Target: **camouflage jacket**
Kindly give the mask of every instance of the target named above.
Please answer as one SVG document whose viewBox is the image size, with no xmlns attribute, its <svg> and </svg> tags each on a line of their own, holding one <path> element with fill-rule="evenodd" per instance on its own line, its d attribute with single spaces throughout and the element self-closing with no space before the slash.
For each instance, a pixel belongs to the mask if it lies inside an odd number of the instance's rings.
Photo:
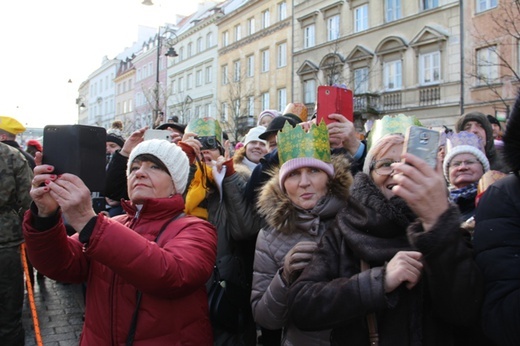
<svg viewBox="0 0 520 346">
<path fill-rule="evenodd" d="M 30 191 L 33 174 L 30 169 L 26 160 L 18 150 L 0 142 L 0 248 L 11 247 L 16 246 L 23 242 L 22 227 L 21 219 L 23 214 L 29 207 L 31 202 Z"/>
</svg>

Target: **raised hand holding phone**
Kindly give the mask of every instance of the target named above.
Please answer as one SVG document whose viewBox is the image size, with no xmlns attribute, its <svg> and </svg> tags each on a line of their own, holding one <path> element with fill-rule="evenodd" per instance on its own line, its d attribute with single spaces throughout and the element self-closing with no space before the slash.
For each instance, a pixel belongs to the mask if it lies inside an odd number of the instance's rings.
<svg viewBox="0 0 520 346">
<path fill-rule="evenodd" d="M 336 121 L 328 116 L 332 114 L 340 114 L 353 123 L 353 94 L 352 90 L 337 86 L 318 86 L 317 99 L 317 125 L 323 120 L 327 125 Z"/>
</svg>

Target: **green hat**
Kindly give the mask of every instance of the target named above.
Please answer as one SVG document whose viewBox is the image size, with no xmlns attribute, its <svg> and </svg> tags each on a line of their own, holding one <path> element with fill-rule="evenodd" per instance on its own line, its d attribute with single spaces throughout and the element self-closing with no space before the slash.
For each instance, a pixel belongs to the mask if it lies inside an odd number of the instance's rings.
<svg viewBox="0 0 520 346">
<path fill-rule="evenodd" d="M 200 118 L 192 119 L 187 126 L 184 133 L 192 132 L 197 134 L 197 136 L 202 137 L 215 136 L 218 141 L 222 144 L 222 131 L 221 127 L 219 123 L 216 119 L 210 117 Z"/>
<path fill-rule="evenodd" d="M 418 119 L 414 115 L 409 116 L 402 114 L 398 114 L 396 115 L 386 115 L 381 119 L 376 120 L 368 136 L 367 141 L 368 150 L 380 139 L 386 135 L 391 134 L 395 134 L 399 133 L 404 135 L 408 127 L 414 125 L 418 126 L 422 126 Z"/>
</svg>

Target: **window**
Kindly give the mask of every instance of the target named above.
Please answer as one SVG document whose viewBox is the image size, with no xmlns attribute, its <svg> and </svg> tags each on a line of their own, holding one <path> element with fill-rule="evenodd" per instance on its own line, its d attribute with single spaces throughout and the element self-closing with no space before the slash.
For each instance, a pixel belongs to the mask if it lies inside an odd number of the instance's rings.
<svg viewBox="0 0 520 346">
<path fill-rule="evenodd" d="M 254 55 L 250 55 L 246 57 L 247 64 L 246 73 L 247 77 L 253 77 L 254 75 Z"/>
<path fill-rule="evenodd" d="M 438 83 L 440 80 L 440 74 L 441 70 L 440 63 L 440 52 L 433 52 L 426 54 L 421 54 L 419 57 L 419 84 L 424 85 Z"/>
<path fill-rule="evenodd" d="M 203 44 L 202 37 L 199 37 L 196 42 L 197 42 L 197 53 L 199 53 L 203 51 Z"/>
<path fill-rule="evenodd" d="M 247 31 L 248 35 L 251 35 L 255 33 L 255 19 L 256 18 L 252 17 L 247 20 Z"/>
<path fill-rule="evenodd" d="M 229 112 L 227 103 L 223 102 L 221 105 L 222 112 L 221 114 L 221 118 L 220 120 L 224 122 L 227 121 L 228 116 L 228 112 Z"/>
<path fill-rule="evenodd" d="M 211 117 L 213 116 L 212 112 L 212 108 L 210 103 L 206 103 L 208 104 L 205 104 L 205 116 L 207 117 Z"/>
<path fill-rule="evenodd" d="M 264 93 L 263 93 L 261 97 L 262 106 L 262 110 L 269 109 L 270 109 L 270 96 L 268 92 Z"/>
<path fill-rule="evenodd" d="M 484 85 L 493 83 L 497 82 L 498 77 L 498 56 L 496 52 L 496 46 L 492 46 L 477 50 L 477 71 L 478 85 Z"/>
<path fill-rule="evenodd" d="M 312 24 L 307 26 L 303 29 L 304 31 L 304 48 L 310 48 L 315 46 L 315 24 Z"/>
<path fill-rule="evenodd" d="M 202 70 L 197 70 L 196 73 L 196 86 L 201 86 L 203 83 L 203 75 Z"/>
<path fill-rule="evenodd" d="M 278 68 L 285 67 L 287 64 L 287 43 L 282 43 L 278 45 L 277 50 L 277 66 Z"/>
<path fill-rule="evenodd" d="M 368 29 L 368 4 L 366 4 L 356 8 L 354 12 L 355 18 L 355 32 L 360 32 Z"/>
<path fill-rule="evenodd" d="M 184 47 L 180 47 L 178 55 L 179 61 L 183 61 L 184 59 Z"/>
<path fill-rule="evenodd" d="M 281 21 L 287 18 L 287 5 L 286 1 L 284 1 L 278 4 L 278 20 Z"/>
<path fill-rule="evenodd" d="M 278 110 L 282 112 L 283 112 L 285 108 L 287 105 L 287 92 L 286 88 L 282 88 L 277 90 L 278 100 Z"/>
<path fill-rule="evenodd" d="M 183 77 L 180 77 L 178 81 L 178 91 L 181 92 L 184 90 L 184 84 L 183 86 L 184 81 Z"/>
<path fill-rule="evenodd" d="M 234 99 L 234 115 L 235 117 L 239 117 L 241 114 L 240 107 L 241 109 L 241 101 L 240 99 L 236 99 L 235 101 Z"/>
<path fill-rule="evenodd" d="M 426 10 L 438 7 L 439 6 L 438 1 L 439 0 L 422 0 L 423 8 L 423 10 Z"/>
<path fill-rule="evenodd" d="M 227 65 L 223 65 L 221 69 L 222 86 L 228 84 L 228 67 Z"/>
<path fill-rule="evenodd" d="M 270 14 L 269 10 L 264 10 L 261 15 L 262 21 L 262 29 L 264 29 L 270 26 Z"/>
<path fill-rule="evenodd" d="M 200 115 L 201 106 L 200 105 L 196 105 L 194 109 L 194 113 L 195 117 L 198 117 L 196 118 L 200 117 L 201 113 Z"/>
<path fill-rule="evenodd" d="M 206 48 L 211 48 L 213 45 L 214 44 L 213 39 L 213 33 L 211 32 L 206 35 Z"/>
<path fill-rule="evenodd" d="M 340 17 L 339 15 L 335 15 L 327 19 L 327 35 L 328 41 L 330 41 L 335 40 L 339 38 L 340 26 Z"/>
<path fill-rule="evenodd" d="M 480 12 L 484 11 L 497 7 L 497 0 L 476 0 L 477 2 L 477 13 Z"/>
<path fill-rule="evenodd" d="M 205 79 L 206 83 L 211 83 L 212 81 L 212 66 L 207 66 L 205 69 Z"/>
<path fill-rule="evenodd" d="M 239 60 L 233 62 L 234 66 L 233 80 L 236 82 L 240 81 L 241 73 L 240 68 L 241 70 L 241 65 Z"/>
<path fill-rule="evenodd" d="M 191 73 L 187 75 L 186 84 L 187 90 L 192 89 L 193 85 L 192 82 L 193 76 Z"/>
<path fill-rule="evenodd" d="M 176 93 L 177 92 L 176 90 L 177 82 L 174 78 L 173 80 L 172 78 L 170 86 L 171 90 L 172 93 Z"/>
<path fill-rule="evenodd" d="M 400 18 L 401 18 L 401 0 L 385 0 L 386 18 L 386 22 L 389 22 L 394 21 Z"/>
<path fill-rule="evenodd" d="M 383 64 L 384 84 L 384 90 L 396 90 L 401 89 L 402 85 L 402 60 L 395 60 L 393 61 L 386 62 Z"/>
<path fill-rule="evenodd" d="M 249 117 L 253 117 L 255 113 L 254 106 L 254 98 L 253 96 L 249 96 L 248 99 L 247 114 Z"/>
<path fill-rule="evenodd" d="M 187 56 L 188 58 L 192 56 L 193 54 L 193 46 L 191 42 L 187 45 Z"/>
<path fill-rule="evenodd" d="M 354 80 L 354 94 L 362 94 L 367 92 L 368 90 L 368 67 L 362 67 L 364 68 L 359 68 L 354 70 L 353 72 Z"/>
<path fill-rule="evenodd" d="M 224 47 L 229 45 L 229 33 L 228 31 L 224 31 L 222 34 L 222 46 L 224 46 Z"/>
<path fill-rule="evenodd" d="M 304 80 L 304 103 L 306 104 L 315 103 L 316 101 L 316 93 L 317 91 L 316 86 L 316 82 L 314 79 Z"/>
<path fill-rule="evenodd" d="M 269 50 L 267 49 L 262 51 L 261 50 L 262 63 L 261 68 L 261 72 L 265 72 L 269 71 Z"/>
<path fill-rule="evenodd" d="M 234 27 L 235 42 L 240 40 L 241 38 L 241 28 L 240 24 L 239 24 Z"/>
</svg>

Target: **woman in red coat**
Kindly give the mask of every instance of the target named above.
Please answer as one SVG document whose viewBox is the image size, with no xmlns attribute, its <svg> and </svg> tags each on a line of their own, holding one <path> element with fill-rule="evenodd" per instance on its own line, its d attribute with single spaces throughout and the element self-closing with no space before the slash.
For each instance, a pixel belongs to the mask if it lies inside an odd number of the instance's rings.
<svg viewBox="0 0 520 346">
<path fill-rule="evenodd" d="M 212 225 L 201 219 L 183 214 L 184 202 L 182 195 L 186 188 L 189 166 L 187 157 L 179 147 L 164 140 L 149 140 L 141 143 L 131 151 L 127 173 L 129 201 L 122 201 L 126 214 L 110 219 L 101 214 L 96 215 L 91 205 L 90 192 L 79 177 L 71 174 L 55 175 L 52 166 L 41 164 L 41 154 L 36 154 L 37 165 L 31 193 L 34 202 L 24 221 L 24 233 L 30 259 L 38 271 L 55 280 L 76 283 L 87 282 L 85 320 L 80 345 L 213 345 L 211 325 L 209 319 L 205 284 L 211 275 L 216 255 L 216 232 Z M 68 238 L 61 215 L 78 234 Z"/>
</svg>

